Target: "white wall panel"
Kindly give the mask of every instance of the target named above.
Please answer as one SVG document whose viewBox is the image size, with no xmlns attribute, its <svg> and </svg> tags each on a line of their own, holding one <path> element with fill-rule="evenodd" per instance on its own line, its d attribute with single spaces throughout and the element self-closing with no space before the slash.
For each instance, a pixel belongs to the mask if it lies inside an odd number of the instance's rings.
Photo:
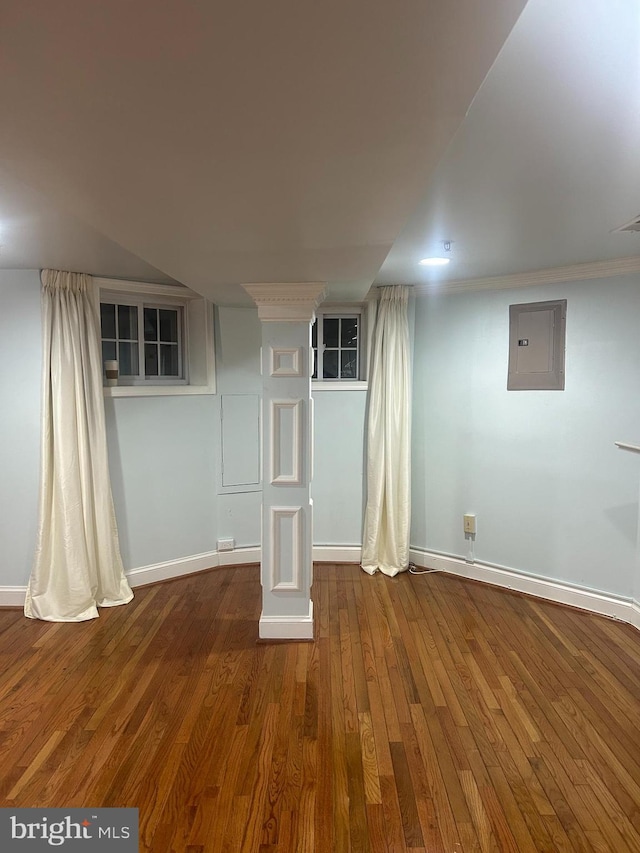
<svg viewBox="0 0 640 853">
<path fill-rule="evenodd" d="M 226 394 L 221 396 L 221 437 L 222 483 L 223 487 L 246 486 L 254 486 L 260 484 L 260 396 L 256 394 Z"/>
</svg>

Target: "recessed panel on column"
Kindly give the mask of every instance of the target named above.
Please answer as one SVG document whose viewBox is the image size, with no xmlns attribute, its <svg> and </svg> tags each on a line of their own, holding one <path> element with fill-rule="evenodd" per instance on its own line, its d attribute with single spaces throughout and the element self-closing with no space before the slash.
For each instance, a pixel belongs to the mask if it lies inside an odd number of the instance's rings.
<svg viewBox="0 0 640 853">
<path fill-rule="evenodd" d="M 302 507 L 271 507 L 271 590 L 302 591 L 302 541 L 303 537 L 302 524 L 303 516 Z"/>
<path fill-rule="evenodd" d="M 302 455 L 301 428 L 302 400 L 271 400 L 271 446 L 270 450 L 271 462 L 271 484 L 302 485 Z"/>
<path fill-rule="evenodd" d="M 271 356 L 270 361 L 270 376 L 295 377 L 300 377 L 303 375 L 302 370 L 302 351 L 300 347 L 271 347 L 270 352 Z"/>
</svg>

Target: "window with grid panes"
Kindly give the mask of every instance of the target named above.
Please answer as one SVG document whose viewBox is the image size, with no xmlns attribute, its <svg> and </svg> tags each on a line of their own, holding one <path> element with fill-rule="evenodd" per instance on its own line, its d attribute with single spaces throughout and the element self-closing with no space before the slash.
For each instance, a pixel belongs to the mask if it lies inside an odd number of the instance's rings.
<svg viewBox="0 0 640 853">
<path fill-rule="evenodd" d="M 111 300 L 104 297 L 100 304 L 103 365 L 106 360 L 117 360 L 120 382 L 127 384 L 170 382 L 174 384 L 186 381 L 184 369 L 184 314 L 182 305 L 148 304 L 140 300 L 123 297 Z"/>
<path fill-rule="evenodd" d="M 318 314 L 312 329 L 312 345 L 314 356 L 314 370 L 312 378 L 316 380 L 356 380 L 360 379 L 361 316 L 360 312 L 333 314 L 328 312 Z"/>
</svg>

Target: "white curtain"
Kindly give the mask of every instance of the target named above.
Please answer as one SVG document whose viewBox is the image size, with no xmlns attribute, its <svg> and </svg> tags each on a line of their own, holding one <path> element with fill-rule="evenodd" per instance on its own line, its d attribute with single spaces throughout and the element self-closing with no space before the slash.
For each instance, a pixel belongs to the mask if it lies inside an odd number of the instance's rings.
<svg viewBox="0 0 640 853">
<path fill-rule="evenodd" d="M 409 564 L 410 501 L 410 359 L 408 313 L 409 286 L 381 287 L 372 342 L 372 354 L 370 364 L 367 441 L 367 501 L 365 513 L 361 567 L 371 575 L 379 570 L 390 577 L 407 569 Z"/>
<path fill-rule="evenodd" d="M 97 606 L 113 606 L 127 603 L 133 596 L 124 574 L 120 553 L 109 476 L 104 411 L 99 323 L 91 276 L 52 270 L 43 270 L 41 275 L 43 318 L 43 370 L 39 523 L 34 563 L 25 601 L 25 616 L 49 621 L 76 622 L 98 617 Z"/>
</svg>

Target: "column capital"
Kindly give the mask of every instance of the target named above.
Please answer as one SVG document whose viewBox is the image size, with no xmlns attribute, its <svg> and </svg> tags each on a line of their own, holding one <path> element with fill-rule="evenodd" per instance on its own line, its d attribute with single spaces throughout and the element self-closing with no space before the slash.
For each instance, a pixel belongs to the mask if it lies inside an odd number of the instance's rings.
<svg viewBox="0 0 640 853">
<path fill-rule="evenodd" d="M 326 284 L 322 282 L 288 282 L 286 283 L 250 283 L 242 285 L 254 301 L 257 307 L 260 320 L 264 322 L 313 322 L 315 315 L 315 310 L 326 297 Z"/>
</svg>

